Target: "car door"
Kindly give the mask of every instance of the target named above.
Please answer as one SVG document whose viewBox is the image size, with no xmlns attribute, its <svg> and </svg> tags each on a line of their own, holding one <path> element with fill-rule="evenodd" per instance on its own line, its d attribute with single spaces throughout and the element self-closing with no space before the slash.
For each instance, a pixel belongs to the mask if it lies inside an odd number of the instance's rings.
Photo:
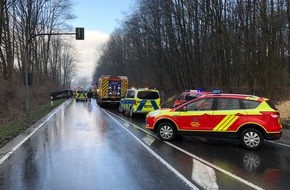
<svg viewBox="0 0 290 190">
<path fill-rule="evenodd" d="M 176 117 L 176 122 L 178 126 L 179 130 L 186 131 L 204 131 L 208 130 L 212 128 L 211 119 L 211 117 L 213 113 L 212 106 L 213 108 L 213 98 L 201 98 L 203 99 L 198 99 L 192 102 L 184 104 L 179 111 L 179 114 L 177 118 Z"/>
<path fill-rule="evenodd" d="M 124 98 L 122 99 L 121 100 L 122 109 L 125 111 L 129 111 L 130 109 L 130 107 L 132 107 L 134 103 L 134 99 L 135 91 L 133 90 L 128 90 Z"/>
<path fill-rule="evenodd" d="M 214 125 L 212 129 L 212 131 L 219 132 L 223 132 L 236 131 L 239 126 L 239 122 L 243 117 L 247 117 L 247 114 L 245 110 L 241 108 L 239 99 L 235 98 L 217 98 L 217 106 L 213 113 L 212 118 Z"/>
</svg>

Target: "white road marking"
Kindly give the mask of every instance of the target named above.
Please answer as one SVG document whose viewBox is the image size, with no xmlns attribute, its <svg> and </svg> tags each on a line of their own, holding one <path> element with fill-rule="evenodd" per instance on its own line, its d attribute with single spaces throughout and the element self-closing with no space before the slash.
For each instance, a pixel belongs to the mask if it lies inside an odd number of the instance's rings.
<svg viewBox="0 0 290 190">
<path fill-rule="evenodd" d="M 15 146 L 0 159 L 0 165 L 14 153 L 21 145 L 25 142 L 39 129 L 51 118 L 56 114 L 54 113 L 57 113 L 59 109 L 63 108 L 62 107 L 67 105 L 70 101 L 66 102 L 66 103 L 62 105 L 53 112 L 45 121 L 41 123 L 30 133 Z"/>
<path fill-rule="evenodd" d="M 267 142 L 280 145 L 283 146 L 290 148 L 290 145 L 281 143 L 279 142 L 271 141 L 267 141 Z"/>
<path fill-rule="evenodd" d="M 144 138 L 141 139 L 149 146 L 151 146 L 151 145 L 156 139 L 150 135 L 147 134 Z"/>
<path fill-rule="evenodd" d="M 184 153 L 201 162 L 217 170 L 218 171 L 222 172 L 222 173 L 227 175 L 249 186 L 255 189 L 261 190 L 264 189 L 260 187 L 240 177 L 221 168 L 201 158 L 179 147 L 169 142 L 164 141 L 164 143 L 165 143 Z"/>
<path fill-rule="evenodd" d="M 142 141 L 137 137 L 130 131 L 125 127 L 110 114 L 105 110 L 104 110 L 106 114 L 110 117 L 125 130 L 134 138 L 150 153 L 163 164 L 169 169 L 177 176 L 182 180 L 191 188 L 194 190 L 198 190 L 198 188 L 192 183 L 187 179 L 180 173 L 168 163 L 156 153 L 151 149 Z"/>
<path fill-rule="evenodd" d="M 193 158 L 192 161 L 193 161 L 192 168 L 192 173 L 191 177 L 193 181 L 197 182 L 203 189 L 212 190 L 218 190 L 219 188 L 217 181 L 216 173 L 214 169 Z"/>
<path fill-rule="evenodd" d="M 253 188 L 259 190 L 260 190 L 264 189 L 260 187 L 238 176 L 223 169 L 201 158 L 171 143 L 166 141 L 163 142 L 174 148 L 180 151 L 197 160 L 203 163 L 204 164 L 209 166 L 221 172 L 226 175 L 230 176 L 232 178 L 236 179 L 236 180 L 241 182 Z M 117 121 L 116 119 L 111 116 L 112 115 L 113 115 L 121 120 L 131 124 L 131 126 L 135 126 L 134 127 L 139 129 L 148 134 L 156 138 L 156 137 L 147 131 L 142 128 L 141 128 L 137 126 L 110 112 L 110 115 L 107 110 L 103 110 L 108 114 L 116 121 Z M 154 153 L 156 154 L 155 151 Z M 127 128 L 126 130 L 128 130 Z M 136 136 L 135 138 L 137 138 Z"/>
<path fill-rule="evenodd" d="M 126 122 L 127 123 L 123 123 L 124 126 L 128 128 L 129 126 L 130 128 L 130 124 Z"/>
</svg>

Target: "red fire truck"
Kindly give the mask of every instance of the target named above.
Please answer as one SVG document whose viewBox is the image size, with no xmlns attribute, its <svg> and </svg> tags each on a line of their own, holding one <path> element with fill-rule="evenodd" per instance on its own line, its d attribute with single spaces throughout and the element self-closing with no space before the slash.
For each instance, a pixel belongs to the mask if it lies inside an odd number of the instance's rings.
<svg viewBox="0 0 290 190">
<path fill-rule="evenodd" d="M 119 104 L 120 100 L 124 97 L 126 92 L 128 88 L 128 80 L 127 76 L 118 76 L 102 75 L 99 79 L 97 85 L 97 96 L 96 100 L 98 105 L 102 107 L 108 104 L 112 104 L 111 103 L 115 104 Z"/>
</svg>

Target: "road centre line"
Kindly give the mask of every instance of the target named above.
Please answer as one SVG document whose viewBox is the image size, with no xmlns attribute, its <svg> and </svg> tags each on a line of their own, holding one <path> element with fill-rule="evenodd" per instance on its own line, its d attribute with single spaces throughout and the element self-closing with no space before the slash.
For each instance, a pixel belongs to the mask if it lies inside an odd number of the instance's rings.
<svg viewBox="0 0 290 190">
<path fill-rule="evenodd" d="M 182 152 L 203 163 L 214 169 L 215 169 L 233 178 L 255 189 L 261 190 L 264 189 L 260 187 L 240 177 L 217 166 L 197 156 L 184 150 L 177 146 L 169 142 L 165 141 L 165 143 Z"/>
<path fill-rule="evenodd" d="M 220 172 L 245 184 L 254 189 L 260 190 L 264 189 L 260 187 L 238 176 L 219 167 L 189 152 L 169 142 L 165 141 L 163 141 L 163 142 L 176 149 L 197 160 L 208 166 L 213 168 Z M 113 113 L 106 111 L 108 110 L 103 109 L 106 113 L 110 115 L 115 121 L 117 121 L 116 119 L 111 116 L 112 115 L 125 122 L 126 123 L 128 123 L 134 127 L 156 138 L 158 138 L 157 137 L 145 130 L 122 118 L 118 116 Z M 136 137 L 132 134 L 136 139 L 138 137 Z M 122 125 L 121 123 L 118 124 Z M 127 128 L 124 129 L 128 130 Z M 141 141 L 140 139 L 137 140 Z M 131 133 L 130 130 L 129 132 Z M 155 151 L 154 153 L 156 154 Z"/>
<path fill-rule="evenodd" d="M 150 148 L 141 140 L 137 137 L 128 129 L 121 123 L 116 119 L 109 113 L 105 110 L 103 109 L 106 114 L 110 117 L 119 125 L 131 135 L 136 140 L 150 153 L 158 160 L 169 169 L 178 177 L 182 180 L 191 188 L 195 190 L 198 190 L 198 187 L 197 187 L 186 178 L 173 167 L 161 157 Z"/>
</svg>

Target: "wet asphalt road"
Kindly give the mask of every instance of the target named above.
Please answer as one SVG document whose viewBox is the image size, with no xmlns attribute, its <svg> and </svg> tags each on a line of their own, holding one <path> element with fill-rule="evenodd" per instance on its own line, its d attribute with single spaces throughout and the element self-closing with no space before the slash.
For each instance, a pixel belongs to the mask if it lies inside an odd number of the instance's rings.
<svg viewBox="0 0 290 190">
<path fill-rule="evenodd" d="M 81 102 L 73 102 L 66 107 L 62 109 L 45 124 L 29 139 L 21 146 L 6 160 L 0 166 L 0 189 L 62 189 L 171 189 L 190 189 L 189 186 L 175 176 L 170 170 L 151 154 L 121 127 L 98 107 L 94 103 L 89 107 L 87 103 Z"/>
<path fill-rule="evenodd" d="M 159 145 L 155 148 L 156 141 L 149 146 L 152 148 L 168 162 L 176 168 L 193 183 L 198 187 L 202 189 L 285 189 L 289 189 L 290 183 L 290 130 L 284 130 L 285 135 L 281 139 L 274 141 L 266 141 L 259 150 L 252 151 L 240 147 L 237 141 L 221 140 L 200 138 L 189 136 L 183 136 L 178 140 L 171 143 L 166 143 L 166 148 Z M 110 108 L 109 111 L 129 122 L 134 124 L 136 128 L 145 129 L 145 116 L 138 116 L 132 119 L 117 112 L 116 109 Z M 173 147 L 174 151 L 170 153 L 169 147 Z M 168 151 L 163 150 L 168 149 Z"/>
<path fill-rule="evenodd" d="M 57 113 L 52 116 L 25 142 L 20 140 L 15 143 L 18 148 L 8 154 L 12 154 L 6 159 L 5 158 L 9 149 L 1 149 L 0 153 L 2 157 L 0 163 L 0 189 L 287 189 L 290 185 L 290 146 L 267 142 L 259 151 L 249 151 L 241 148 L 234 142 L 221 141 L 195 138 L 185 136 L 173 143 L 165 143 L 157 139 L 145 129 L 145 119 L 143 115 L 132 119 L 119 113 L 114 109 L 103 110 L 98 107 L 94 101 L 90 104 L 83 102 L 76 102 L 72 101 L 65 106 L 61 107 Z"/>
</svg>

